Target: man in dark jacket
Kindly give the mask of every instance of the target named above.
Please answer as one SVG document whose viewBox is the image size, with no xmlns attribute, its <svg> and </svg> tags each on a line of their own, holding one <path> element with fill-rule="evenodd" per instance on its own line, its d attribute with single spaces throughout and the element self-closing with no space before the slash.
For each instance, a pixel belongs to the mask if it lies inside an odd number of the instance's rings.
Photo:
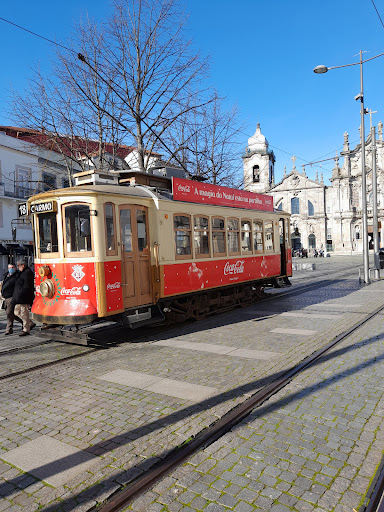
<svg viewBox="0 0 384 512">
<path fill-rule="evenodd" d="M 34 300 L 34 275 L 32 271 L 28 266 L 26 261 L 22 259 L 17 260 L 17 265 L 20 275 L 16 281 L 12 298 L 12 303 L 15 307 L 14 314 L 22 320 L 23 324 L 23 331 L 19 336 L 26 336 L 30 334 L 30 330 L 36 325 L 31 320 L 29 316 L 29 309 Z"/>
<path fill-rule="evenodd" d="M 22 323 L 22 320 L 14 315 L 14 304 L 12 304 L 12 299 L 14 291 L 15 284 L 20 274 L 13 263 L 8 263 L 8 270 L 5 274 L 2 283 L 1 294 L 4 300 L 4 307 L 6 314 L 7 318 L 7 322 L 6 326 L 5 335 L 9 335 L 13 333 L 13 323 L 15 319 L 21 323 Z"/>
</svg>

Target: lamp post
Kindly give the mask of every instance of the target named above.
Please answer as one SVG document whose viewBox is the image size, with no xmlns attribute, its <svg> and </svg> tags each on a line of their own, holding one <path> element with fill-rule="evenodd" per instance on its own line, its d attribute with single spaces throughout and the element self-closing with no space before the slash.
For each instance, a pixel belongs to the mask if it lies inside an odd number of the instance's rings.
<svg viewBox="0 0 384 512">
<path fill-rule="evenodd" d="M 358 62 L 339 66 L 327 67 L 323 65 L 320 65 L 314 68 L 314 72 L 318 74 L 326 73 L 328 70 L 357 65 L 360 65 L 360 93 L 355 98 L 355 100 L 360 100 L 361 108 L 360 107 L 361 119 L 361 159 L 362 181 L 362 201 L 363 223 L 363 251 L 364 273 L 364 282 L 369 284 L 369 261 L 368 238 L 367 215 L 366 181 L 365 156 L 365 138 L 364 115 L 367 112 L 364 107 L 363 78 L 363 64 L 378 57 L 383 56 L 384 53 L 379 54 L 363 61 L 362 56 L 362 52 L 360 49 L 360 61 Z"/>
</svg>

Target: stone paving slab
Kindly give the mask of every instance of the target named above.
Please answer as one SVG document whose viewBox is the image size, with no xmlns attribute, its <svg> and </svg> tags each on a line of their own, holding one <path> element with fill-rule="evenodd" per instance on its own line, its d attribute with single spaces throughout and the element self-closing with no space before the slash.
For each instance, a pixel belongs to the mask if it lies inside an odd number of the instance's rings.
<svg viewBox="0 0 384 512">
<path fill-rule="evenodd" d="M 279 299 L 275 296 L 267 303 L 279 313 L 305 308 L 331 300 L 350 303 L 356 300 L 364 305 L 358 312 L 346 311 L 342 318 L 328 321 L 313 319 L 310 326 L 319 330 L 315 335 L 304 337 L 272 335 L 269 330 L 278 326 L 301 329 L 307 324 L 306 318 L 257 317 L 258 305 L 215 316 L 200 322 L 181 325 L 163 333 L 154 331 L 145 342 L 124 345 L 92 354 L 1 383 L 0 420 L 0 473 L 4 482 L 0 485 L 1 507 L 16 510 L 34 510 L 41 506 L 46 510 L 86 510 L 104 499 L 115 489 L 146 469 L 171 449 L 195 434 L 278 375 L 364 316 L 365 312 L 376 308 L 380 300 L 377 295 L 360 294 L 357 283 L 338 279 L 327 283 L 329 287 Z M 75 477 L 64 485 L 54 488 L 6 462 L 1 455 L 45 435 L 97 457 L 97 462 L 80 476 Z M 154 390 L 135 389 L 119 384 L 100 380 L 100 376 L 120 369 L 143 373 L 161 379 L 169 379 L 217 389 L 217 394 L 199 402 L 163 395 Z M 276 359 L 260 360 L 156 345 L 156 341 L 171 340 L 223 346 L 237 346 L 239 350 L 272 351 L 280 355 Z"/>
<path fill-rule="evenodd" d="M 10 451 L 3 455 L 4 460 L 40 479 L 55 487 L 63 485 L 89 468 L 96 459 L 96 457 L 84 451 L 73 448 L 67 444 L 52 438 L 46 435 L 43 435 Z"/>
</svg>

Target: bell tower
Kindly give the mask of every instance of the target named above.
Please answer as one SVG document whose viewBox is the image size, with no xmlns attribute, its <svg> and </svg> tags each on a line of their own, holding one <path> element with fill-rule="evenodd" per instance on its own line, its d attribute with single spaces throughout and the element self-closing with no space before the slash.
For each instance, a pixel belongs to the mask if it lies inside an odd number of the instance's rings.
<svg viewBox="0 0 384 512">
<path fill-rule="evenodd" d="M 264 135 L 261 133 L 260 124 L 257 123 L 256 133 L 248 139 L 248 145 L 243 156 L 244 178 L 244 189 L 253 192 L 260 193 L 264 193 L 270 190 L 274 183 L 274 170 L 275 156 L 273 152 L 269 150 L 269 145 Z"/>
</svg>

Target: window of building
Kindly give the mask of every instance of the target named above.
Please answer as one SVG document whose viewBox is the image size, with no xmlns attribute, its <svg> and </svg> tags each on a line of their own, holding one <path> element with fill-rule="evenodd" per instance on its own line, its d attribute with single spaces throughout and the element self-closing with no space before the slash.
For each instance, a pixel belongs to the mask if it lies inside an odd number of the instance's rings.
<svg viewBox="0 0 384 512">
<path fill-rule="evenodd" d="M 242 253 L 252 253 L 252 240 L 251 221 L 247 219 L 243 220 L 245 219 L 241 220 L 241 247 Z"/>
<path fill-rule="evenodd" d="M 195 216 L 194 219 L 194 239 L 195 257 L 207 257 L 210 255 L 209 238 L 209 217 Z"/>
<path fill-rule="evenodd" d="M 114 203 L 107 203 L 104 205 L 105 217 L 105 221 L 106 243 L 106 251 L 107 255 L 116 255 L 117 251 L 116 250 L 116 235 L 115 222 L 115 218 Z"/>
<path fill-rule="evenodd" d="M 256 183 L 260 182 L 260 172 L 259 165 L 255 165 L 254 167 L 253 165 L 253 182 L 257 182 Z"/>
<path fill-rule="evenodd" d="M 282 211 L 283 207 L 282 209 L 282 201 L 281 201 L 276 208 L 277 210 Z"/>
<path fill-rule="evenodd" d="M 274 249 L 273 225 L 273 222 L 269 221 L 266 221 L 264 224 L 265 244 L 265 250 L 268 251 L 273 251 Z"/>
<path fill-rule="evenodd" d="M 308 200 L 308 216 L 314 216 L 314 207 L 312 202 Z"/>
<path fill-rule="evenodd" d="M 361 227 L 357 226 L 355 228 L 355 238 L 356 240 L 360 239 L 360 228 Z"/>
<path fill-rule="evenodd" d="M 254 221 L 253 223 L 254 239 L 254 251 L 258 253 L 263 252 L 264 248 L 263 241 L 263 225 L 261 221 Z"/>
<path fill-rule="evenodd" d="M 62 180 L 62 187 L 64 188 L 68 188 L 70 185 L 69 178 L 65 177 L 63 177 Z"/>
<path fill-rule="evenodd" d="M 226 254 L 225 231 L 225 221 L 223 218 L 213 217 L 212 220 L 212 233 L 213 255 L 216 256 L 221 256 Z"/>
<path fill-rule="evenodd" d="M 16 167 L 16 184 L 15 188 L 16 196 L 20 198 L 28 198 L 30 194 L 30 182 L 31 170 L 26 168 Z"/>
<path fill-rule="evenodd" d="M 331 228 L 327 228 L 327 241 L 330 240 L 332 240 L 332 232 Z"/>
<path fill-rule="evenodd" d="M 57 188 L 56 183 L 56 176 L 52 174 L 44 172 L 42 174 L 42 187 L 43 191 L 48 191 L 53 190 Z"/>
<path fill-rule="evenodd" d="M 191 223 L 190 216 L 184 215 L 174 215 L 174 227 L 175 235 L 176 255 L 176 259 L 191 258 Z"/>
<path fill-rule="evenodd" d="M 57 213 L 51 212 L 47 213 L 42 213 L 37 215 L 38 223 L 38 230 L 39 240 L 38 245 L 40 253 L 57 253 L 58 251 L 57 219 Z"/>
<path fill-rule="evenodd" d="M 299 202 L 299 198 L 295 197 L 291 199 L 291 213 L 294 214 L 298 214 L 300 213 Z"/>
<path fill-rule="evenodd" d="M 73 204 L 65 207 L 65 221 L 66 243 L 66 253 L 82 252 L 84 253 L 92 251 L 91 223 L 90 214 L 90 209 L 89 205 L 83 204 Z"/>
<path fill-rule="evenodd" d="M 228 251 L 230 255 L 236 254 L 240 254 L 239 233 L 239 220 L 234 218 L 228 218 L 227 221 L 227 235 Z"/>
</svg>

